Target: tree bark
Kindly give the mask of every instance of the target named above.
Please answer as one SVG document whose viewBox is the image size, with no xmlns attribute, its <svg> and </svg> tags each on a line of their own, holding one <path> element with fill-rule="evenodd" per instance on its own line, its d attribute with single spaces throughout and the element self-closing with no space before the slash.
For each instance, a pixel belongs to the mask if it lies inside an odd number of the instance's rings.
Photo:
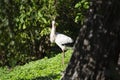
<svg viewBox="0 0 120 80">
<path fill-rule="evenodd" d="M 69 63 L 67 67 L 61 80 L 120 80 L 120 58 L 120 10 L 120 1 L 118 0 L 91 0 L 90 3 L 90 7 L 87 13 L 86 14 L 86 18 L 84 22 L 84 24 L 80 29 L 79 35 L 77 39 L 75 44 L 75 48 L 73 54 Z"/>
</svg>

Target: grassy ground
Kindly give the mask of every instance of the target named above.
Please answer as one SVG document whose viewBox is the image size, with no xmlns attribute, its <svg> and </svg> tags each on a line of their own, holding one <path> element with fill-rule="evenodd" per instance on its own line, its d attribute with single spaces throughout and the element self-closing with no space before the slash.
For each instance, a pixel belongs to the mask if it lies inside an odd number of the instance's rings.
<svg viewBox="0 0 120 80">
<path fill-rule="evenodd" d="M 0 71 L 0 80 L 60 80 L 61 74 L 61 73 L 66 67 L 69 61 L 70 57 L 72 53 L 72 50 L 68 50 L 66 53 L 65 61 L 65 65 L 63 67 L 61 63 L 62 63 L 62 59 L 61 56 L 62 58 L 61 54 L 56 55 L 55 57 L 50 58 L 46 58 L 39 60 L 30 62 L 22 66 L 17 66 L 10 70 L 4 67 L 3 69 L 1 66 Z"/>
</svg>

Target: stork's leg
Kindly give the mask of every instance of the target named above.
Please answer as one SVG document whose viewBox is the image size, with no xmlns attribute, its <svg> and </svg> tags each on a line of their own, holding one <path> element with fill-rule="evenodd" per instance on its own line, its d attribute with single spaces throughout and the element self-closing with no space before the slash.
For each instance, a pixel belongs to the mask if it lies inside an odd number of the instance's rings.
<svg viewBox="0 0 120 80">
<path fill-rule="evenodd" d="M 65 54 L 64 56 L 64 51 L 63 49 L 62 56 L 62 64 L 64 67 L 64 58 Z"/>
<path fill-rule="evenodd" d="M 64 55 L 65 57 L 64 52 L 65 46 L 64 46 L 58 42 L 56 41 L 55 41 L 57 45 L 61 48 L 62 52 L 62 65 L 64 65 Z"/>
</svg>

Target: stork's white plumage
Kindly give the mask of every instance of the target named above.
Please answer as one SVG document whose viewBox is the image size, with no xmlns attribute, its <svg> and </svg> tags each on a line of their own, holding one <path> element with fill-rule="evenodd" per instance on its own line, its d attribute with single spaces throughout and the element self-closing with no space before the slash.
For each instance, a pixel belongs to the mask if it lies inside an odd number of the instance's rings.
<svg viewBox="0 0 120 80">
<path fill-rule="evenodd" d="M 60 47 L 63 52 L 62 62 L 64 66 L 64 52 L 66 48 L 65 44 L 73 43 L 73 42 L 72 38 L 69 37 L 63 34 L 56 32 L 56 30 L 55 21 L 52 21 L 52 27 L 50 35 L 50 39 L 51 43 L 55 43 Z"/>
</svg>

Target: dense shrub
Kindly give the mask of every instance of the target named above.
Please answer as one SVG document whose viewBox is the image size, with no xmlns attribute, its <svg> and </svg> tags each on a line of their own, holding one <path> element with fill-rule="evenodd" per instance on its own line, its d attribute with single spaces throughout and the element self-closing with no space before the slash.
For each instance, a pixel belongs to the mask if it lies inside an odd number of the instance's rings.
<svg viewBox="0 0 120 80">
<path fill-rule="evenodd" d="M 54 0 L 21 0 L 14 0 L 8 1 L 10 0 L 4 0 L 2 1 L 0 0 L 0 37 L 1 35 L 0 42 L 0 65 L 6 65 L 13 66 L 16 64 L 20 64 L 35 58 L 36 56 L 41 58 L 46 49 L 46 53 L 49 46 L 49 39 L 47 38 L 50 32 L 49 25 L 50 27 L 50 22 L 53 15 L 55 16 L 56 14 L 56 12 L 53 5 L 54 4 Z"/>
</svg>

